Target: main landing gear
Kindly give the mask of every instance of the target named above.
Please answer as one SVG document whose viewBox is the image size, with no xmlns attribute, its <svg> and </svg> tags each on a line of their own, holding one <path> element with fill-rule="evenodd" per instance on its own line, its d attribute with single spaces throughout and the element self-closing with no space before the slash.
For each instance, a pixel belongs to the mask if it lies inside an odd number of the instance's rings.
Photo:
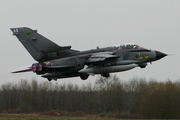
<svg viewBox="0 0 180 120">
<path fill-rule="evenodd" d="M 49 82 L 53 79 L 50 78 L 47 78 Z"/>
<path fill-rule="evenodd" d="M 111 75 L 109 73 L 104 73 L 106 74 L 102 74 L 100 75 L 107 78 Z"/>
<path fill-rule="evenodd" d="M 54 79 L 51 78 L 47 78 L 49 82 L 53 80 L 56 81 L 58 80 L 53 78 Z"/>
<path fill-rule="evenodd" d="M 80 77 L 82 80 L 86 80 L 89 76 L 88 74 L 81 74 Z"/>
</svg>

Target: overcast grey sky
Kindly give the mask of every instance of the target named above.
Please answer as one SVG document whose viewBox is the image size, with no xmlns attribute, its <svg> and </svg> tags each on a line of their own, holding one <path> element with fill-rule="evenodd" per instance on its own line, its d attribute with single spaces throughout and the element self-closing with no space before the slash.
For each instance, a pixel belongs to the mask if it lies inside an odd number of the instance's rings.
<svg viewBox="0 0 180 120">
<path fill-rule="evenodd" d="M 35 62 L 15 36 L 12 36 L 11 27 L 29 27 L 33 29 L 37 29 L 39 33 L 62 46 L 71 45 L 72 49 L 76 49 L 81 51 L 96 48 L 96 46 L 103 47 L 125 43 L 136 43 L 141 46 L 150 49 L 158 50 L 165 53 L 174 54 L 173 56 L 166 57 L 148 66 L 144 69 L 138 68 L 129 71 L 116 73 L 118 77 L 124 80 L 127 80 L 134 77 L 154 78 L 160 80 L 165 80 L 169 79 L 176 80 L 180 78 L 180 34 L 180 0 L 50 0 L 33 0 L 29 1 L 25 0 L 0 0 L 0 42 L 1 67 L 0 72 L 0 83 L 18 81 L 21 79 L 26 79 L 30 80 L 33 78 L 40 80 L 47 80 L 32 73 L 14 74 L 10 74 L 11 71 L 21 69 L 24 67 L 29 66 Z M 98 75 L 91 77 L 86 81 L 82 81 L 79 77 L 75 78 L 61 79 L 58 80 L 59 83 L 69 82 L 74 83 L 81 84 L 89 82 L 95 83 L 94 82 Z"/>
</svg>

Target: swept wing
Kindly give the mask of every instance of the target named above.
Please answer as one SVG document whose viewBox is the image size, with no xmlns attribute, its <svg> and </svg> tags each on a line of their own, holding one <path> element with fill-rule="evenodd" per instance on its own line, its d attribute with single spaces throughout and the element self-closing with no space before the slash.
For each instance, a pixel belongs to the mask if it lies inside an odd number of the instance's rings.
<svg viewBox="0 0 180 120">
<path fill-rule="evenodd" d="M 95 53 L 90 56 L 86 61 L 86 63 L 90 63 L 101 62 L 107 59 L 114 58 L 114 59 L 119 58 L 119 56 L 114 54 L 113 52 L 98 52 L 100 53 Z"/>
</svg>

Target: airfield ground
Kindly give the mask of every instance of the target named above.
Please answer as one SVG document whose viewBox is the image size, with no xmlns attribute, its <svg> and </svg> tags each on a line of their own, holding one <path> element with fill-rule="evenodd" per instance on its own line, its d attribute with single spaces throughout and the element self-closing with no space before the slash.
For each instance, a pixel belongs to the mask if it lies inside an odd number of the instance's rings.
<svg viewBox="0 0 180 120">
<path fill-rule="evenodd" d="M 40 113 L 28 114 L 14 114 L 0 113 L 0 120 L 118 120 L 120 119 L 112 118 L 101 117 L 94 115 L 90 115 L 78 117 L 72 117 L 52 115 L 45 115 Z"/>
</svg>

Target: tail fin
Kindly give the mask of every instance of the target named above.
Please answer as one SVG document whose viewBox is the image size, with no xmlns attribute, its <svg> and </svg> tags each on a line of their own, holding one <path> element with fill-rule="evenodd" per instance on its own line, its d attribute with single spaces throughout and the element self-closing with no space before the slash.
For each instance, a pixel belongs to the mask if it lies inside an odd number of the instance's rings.
<svg viewBox="0 0 180 120">
<path fill-rule="evenodd" d="M 48 39 L 41 35 L 37 33 L 37 30 L 33 30 L 29 28 L 23 27 L 21 28 L 11 28 L 13 35 L 15 35 L 27 50 L 36 61 L 44 61 L 49 59 L 53 57 L 57 57 L 57 52 L 59 51 L 66 50 L 70 50 L 71 46 L 63 47 L 61 47 Z"/>
</svg>

